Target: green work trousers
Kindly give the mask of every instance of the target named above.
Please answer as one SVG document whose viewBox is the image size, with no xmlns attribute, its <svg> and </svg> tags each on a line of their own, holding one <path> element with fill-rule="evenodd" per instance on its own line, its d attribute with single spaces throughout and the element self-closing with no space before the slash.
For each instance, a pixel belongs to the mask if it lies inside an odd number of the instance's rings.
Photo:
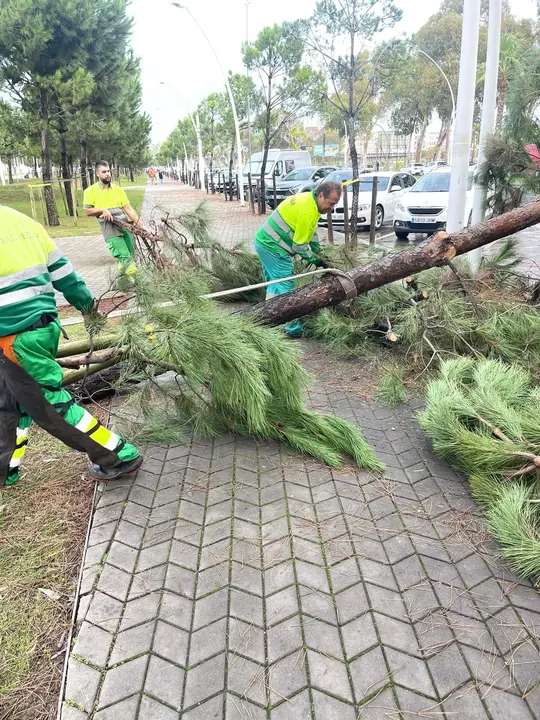
<svg viewBox="0 0 540 720">
<path fill-rule="evenodd" d="M 77 405 L 66 390 L 61 387 L 63 371 L 56 361 L 60 332 L 58 322 L 52 322 L 47 326 L 8 337 L 0 338 L 0 485 L 12 485 L 19 479 L 21 462 L 26 450 L 30 425 L 33 420 L 47 431 L 74 449 L 87 453 L 91 461 L 105 468 L 115 467 L 122 462 L 133 460 L 139 456 L 137 449 L 104 426 L 85 409 Z"/>
<path fill-rule="evenodd" d="M 106 240 L 109 251 L 114 258 L 118 261 L 118 271 L 119 275 L 133 276 L 137 271 L 134 260 L 135 252 L 135 245 L 133 235 L 126 230 L 122 230 L 122 236 L 109 238 Z"/>
</svg>

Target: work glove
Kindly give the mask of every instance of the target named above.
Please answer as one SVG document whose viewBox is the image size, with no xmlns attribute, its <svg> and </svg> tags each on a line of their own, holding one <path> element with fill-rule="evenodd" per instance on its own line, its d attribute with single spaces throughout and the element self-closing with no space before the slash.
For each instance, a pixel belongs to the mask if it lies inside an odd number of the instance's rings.
<svg viewBox="0 0 540 720">
<path fill-rule="evenodd" d="M 328 269 L 330 266 L 328 262 L 323 258 L 318 258 L 316 262 L 315 261 L 315 266 L 319 268 Z"/>
<path fill-rule="evenodd" d="M 90 337 L 94 337 L 100 333 L 104 329 L 106 322 L 106 317 L 103 313 L 99 312 L 99 304 L 97 299 L 94 299 L 92 305 L 89 309 L 82 313 L 85 327 Z"/>
</svg>

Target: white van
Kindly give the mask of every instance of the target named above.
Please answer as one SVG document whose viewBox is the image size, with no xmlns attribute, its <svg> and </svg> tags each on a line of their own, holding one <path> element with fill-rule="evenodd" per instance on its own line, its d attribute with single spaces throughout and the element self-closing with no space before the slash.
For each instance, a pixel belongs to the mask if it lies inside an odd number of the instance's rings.
<svg viewBox="0 0 540 720">
<path fill-rule="evenodd" d="M 270 149 L 268 153 L 265 172 L 265 184 L 269 186 L 272 184 L 274 174 L 276 178 L 276 182 L 283 180 L 286 175 L 293 170 L 311 166 L 312 162 L 309 152 L 305 150 L 288 150 Z M 260 180 L 260 173 L 263 156 L 263 151 L 252 154 L 250 162 L 247 162 L 243 170 L 244 181 L 247 186 L 247 181 L 248 173 L 251 173 L 252 185 L 255 185 L 257 180 Z"/>
</svg>

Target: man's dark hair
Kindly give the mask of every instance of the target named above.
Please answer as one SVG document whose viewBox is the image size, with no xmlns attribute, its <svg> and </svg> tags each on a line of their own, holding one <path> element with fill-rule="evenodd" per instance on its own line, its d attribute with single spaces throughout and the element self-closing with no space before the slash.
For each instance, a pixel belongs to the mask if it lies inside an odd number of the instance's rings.
<svg viewBox="0 0 540 720">
<path fill-rule="evenodd" d="M 328 199 L 333 192 L 337 192 L 340 196 L 342 191 L 342 185 L 338 182 L 330 181 L 326 181 L 317 186 L 316 193 L 317 195 L 322 194 L 325 199 Z"/>
<path fill-rule="evenodd" d="M 101 167 L 109 167 L 109 163 L 107 161 L 99 160 L 95 163 L 95 171 L 96 171 Z"/>
</svg>

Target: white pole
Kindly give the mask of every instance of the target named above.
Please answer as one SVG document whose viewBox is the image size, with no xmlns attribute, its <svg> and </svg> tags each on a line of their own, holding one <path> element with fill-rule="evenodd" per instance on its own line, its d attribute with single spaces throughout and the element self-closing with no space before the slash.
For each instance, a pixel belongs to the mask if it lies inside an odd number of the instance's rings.
<svg viewBox="0 0 540 720">
<path fill-rule="evenodd" d="M 196 135 L 198 147 L 199 171 L 199 180 L 202 191 L 204 189 L 205 164 L 202 147 L 202 143 L 200 131 L 200 122 L 198 112 L 195 119 L 191 115 L 189 116 L 192 122 Z"/>
<path fill-rule="evenodd" d="M 252 144 L 251 113 L 250 102 L 249 89 L 248 87 L 247 100 L 247 106 L 248 138 L 248 162 L 251 163 L 252 150 Z M 246 0 L 246 43 L 249 43 L 249 6 L 252 0 Z M 249 70 L 246 66 L 246 76 L 249 81 L 250 75 Z M 243 196 L 243 188 L 242 190 L 242 198 Z M 251 164 L 250 165 L 250 172 L 251 170 Z"/>
<path fill-rule="evenodd" d="M 0 157 L 0 180 L 2 184 L 2 185 L 6 186 L 5 167 Z"/>
<path fill-rule="evenodd" d="M 186 10 L 201 32 L 206 40 L 215 58 L 223 76 L 232 110 L 235 127 L 237 153 L 238 181 L 241 189 L 240 196 L 240 204 L 242 207 L 245 205 L 243 192 L 244 184 L 243 172 L 242 151 L 240 129 L 235 102 L 229 82 L 228 77 L 223 68 L 220 62 L 217 54 L 214 48 L 204 30 L 188 8 L 177 2 L 173 2 L 172 5 L 178 8 Z"/>
<path fill-rule="evenodd" d="M 181 173 L 179 157 L 178 154 L 176 160 L 176 165 L 178 178 L 179 182 L 181 179 Z"/>
<path fill-rule="evenodd" d="M 497 92 L 501 33 L 502 0 L 490 0 L 487 51 L 480 135 L 479 143 L 478 164 L 485 162 L 485 146 L 488 136 L 494 132 L 496 120 Z M 475 185 L 472 224 L 481 223 L 485 217 L 485 209 L 487 194 L 487 189 L 479 185 Z M 478 271 L 482 258 L 483 248 L 478 248 L 467 254 L 474 274 Z"/>
<path fill-rule="evenodd" d="M 447 227 L 447 232 L 456 232 L 462 229 L 466 223 L 465 212 L 467 187 L 469 170 L 469 159 L 472 133 L 475 93 L 481 0 L 465 0 L 462 27 L 462 34 L 458 96 L 452 156 L 452 169 L 451 173 Z"/>
</svg>

